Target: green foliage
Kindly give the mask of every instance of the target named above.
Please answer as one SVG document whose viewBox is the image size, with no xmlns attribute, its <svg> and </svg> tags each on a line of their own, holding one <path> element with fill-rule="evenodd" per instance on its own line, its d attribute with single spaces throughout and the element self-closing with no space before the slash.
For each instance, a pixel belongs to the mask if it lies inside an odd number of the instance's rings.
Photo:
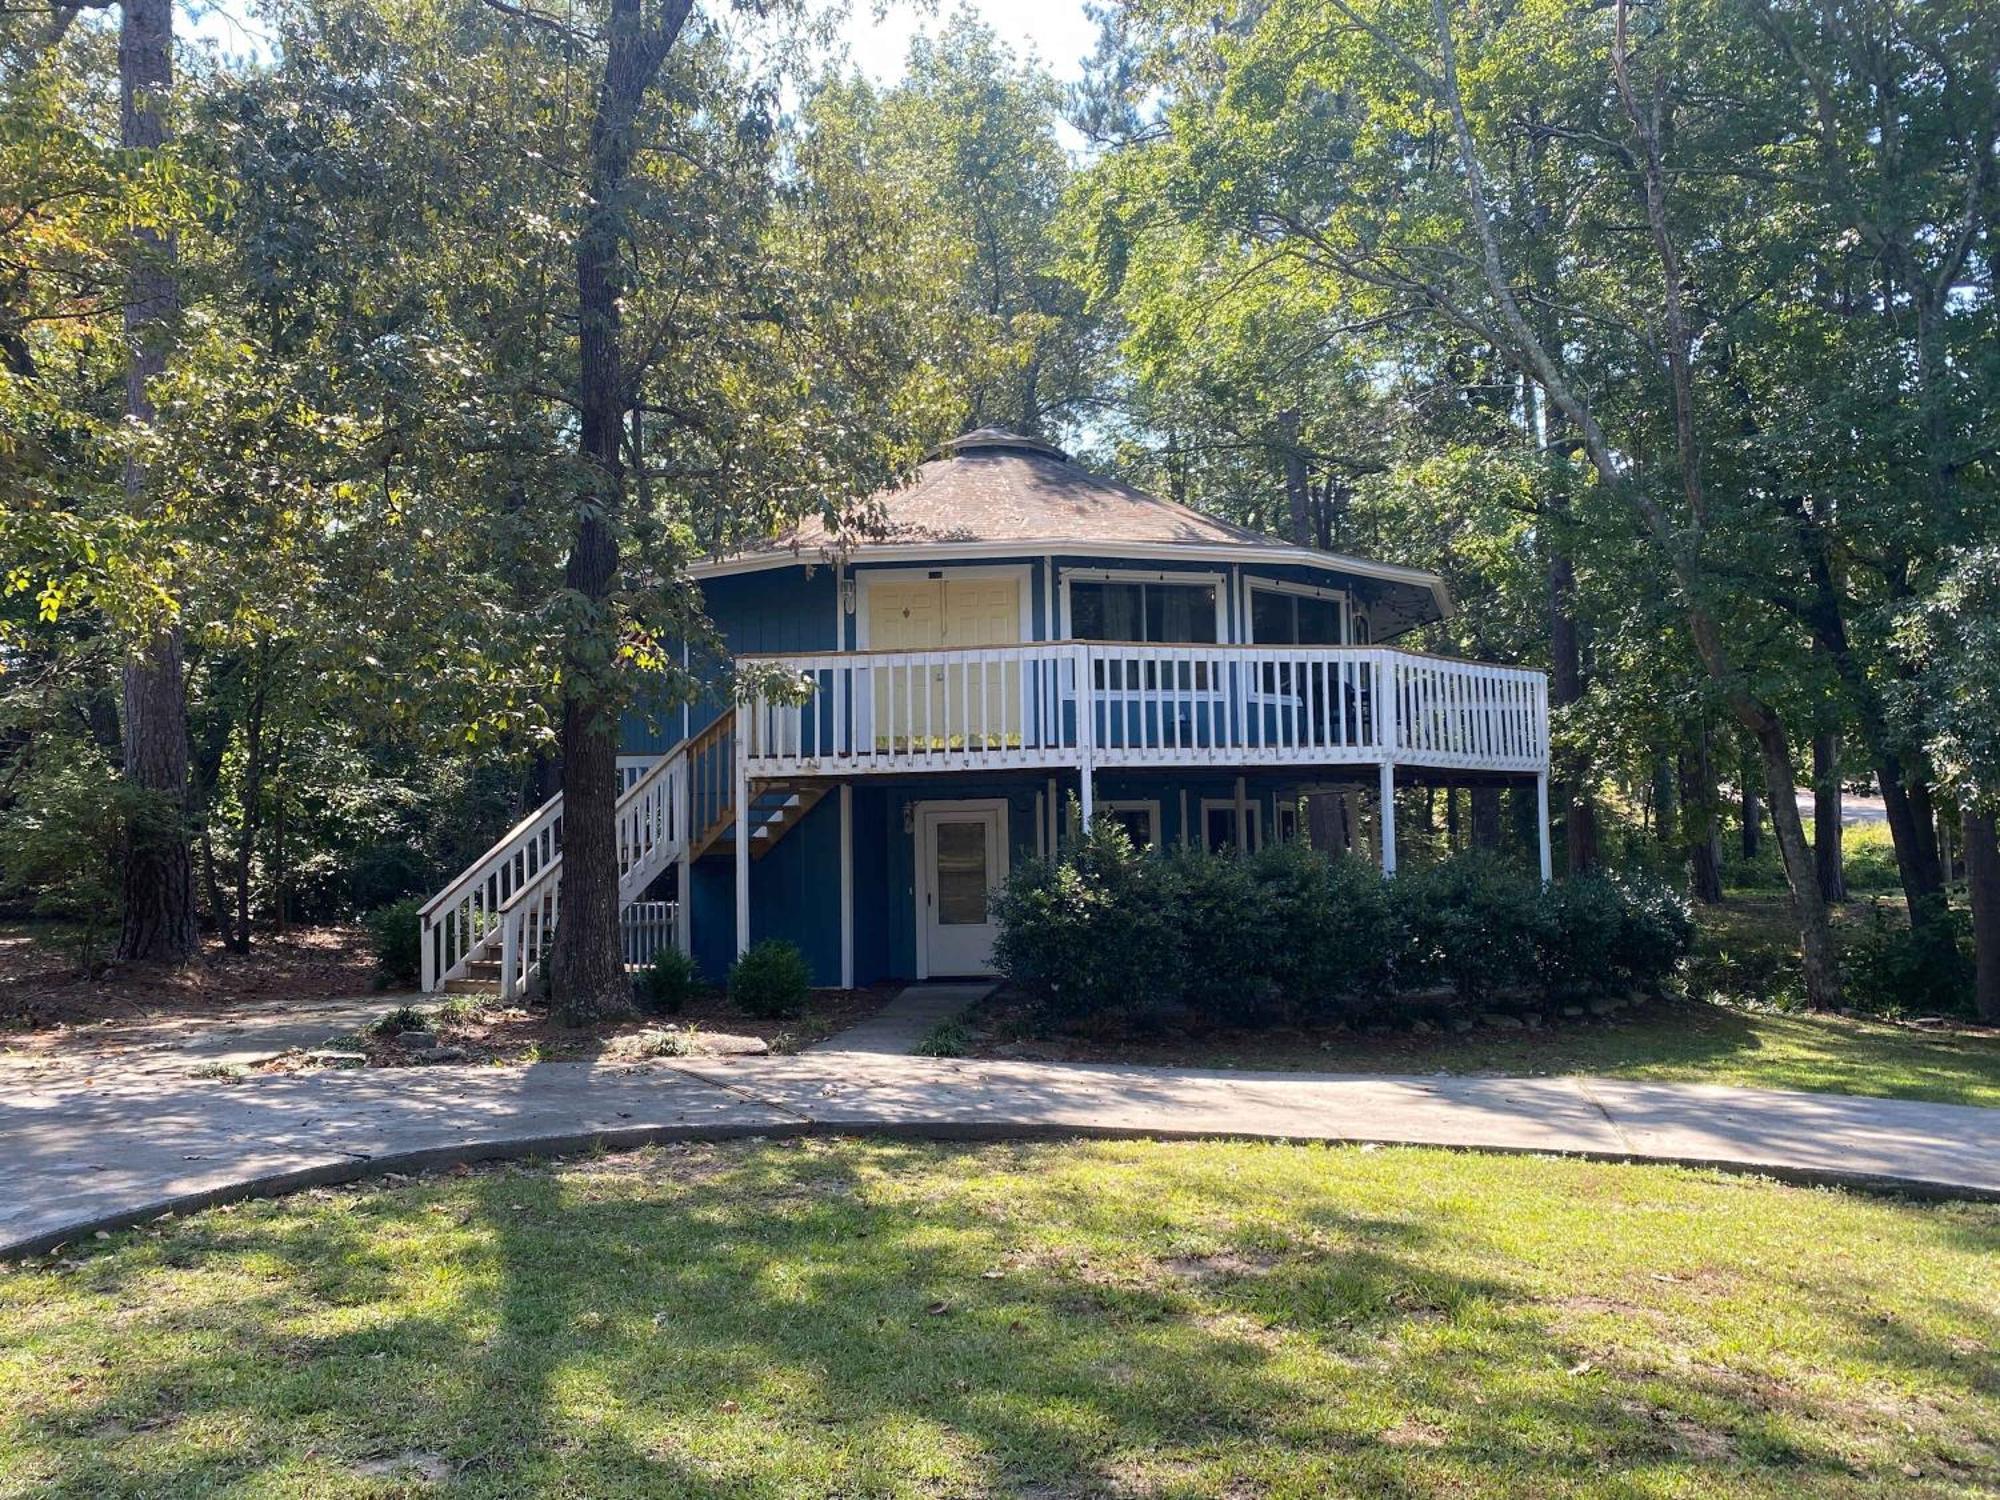
<svg viewBox="0 0 2000 1500">
<path fill-rule="evenodd" d="M 1962 910 L 1938 905 L 1932 920 L 1914 928 L 1900 915 L 1872 902 L 1867 921 L 1849 943 L 1846 956 L 1849 983 L 1847 997 L 1853 1008 L 1888 1015 L 1972 1015 L 1974 1007 L 1974 965 L 1969 914 Z"/>
<path fill-rule="evenodd" d="M 371 1028 L 377 1035 L 392 1036 L 404 1031 L 429 1029 L 430 1017 L 417 1006 L 405 1004 L 397 1007 L 377 1018 Z"/>
<path fill-rule="evenodd" d="M 1269 925 L 1258 936 L 1266 950 L 1261 959 L 1278 994 L 1290 997 L 1301 1019 L 1321 1018 L 1353 1011 L 1389 994 L 1397 982 L 1396 964 L 1408 941 L 1392 887 L 1371 863 L 1355 856 L 1324 856 L 1301 842 L 1266 847 L 1251 862 L 1262 892 L 1263 914 Z"/>
<path fill-rule="evenodd" d="M 0 819 L 0 896 L 25 899 L 31 914 L 59 924 L 60 940 L 79 971 L 88 975 L 99 969 L 118 924 L 123 842 L 128 819 L 169 818 L 171 813 L 144 799 L 96 756 L 70 757 L 39 759 Z"/>
<path fill-rule="evenodd" d="M 391 987 L 407 987 L 420 982 L 422 961 L 421 902 L 413 896 L 375 909 L 364 916 L 363 923 L 376 959 L 380 977 Z"/>
<path fill-rule="evenodd" d="M 1537 975 L 1538 884 L 1532 877 L 1496 855 L 1475 851 L 1429 867 L 1406 871 L 1394 882 L 1393 901 L 1408 937 L 1396 974 L 1405 988 L 1446 984 L 1464 1001 L 1480 1000 L 1498 990 L 1528 985 Z"/>
<path fill-rule="evenodd" d="M 1065 1022 L 1087 1024 L 1099 1016 L 1170 1013 L 1180 1005 L 1185 977 L 1174 905 L 1164 862 L 1138 852 L 1120 826 L 1098 819 L 1068 857 L 1030 861 L 1016 867 L 993 902 L 992 913 L 998 928 L 993 957 L 997 970 L 1040 1001 L 1049 1014 Z"/>
<path fill-rule="evenodd" d="M 1256 861 L 1232 851 L 1217 852 L 1181 847 L 1146 863 L 1160 875 L 1159 902 L 1173 929 L 1171 952 L 1177 956 L 1179 1004 L 1198 1024 L 1228 1021 L 1251 1026 L 1269 1024 L 1280 1017 L 1282 1001 L 1269 958 L 1274 934 L 1282 932 Z M 1166 1004 L 1166 991 L 1155 992 L 1160 1003 Z"/>
<path fill-rule="evenodd" d="M 971 1033 L 961 1020 L 947 1019 L 934 1024 L 917 1043 L 913 1049 L 913 1055 L 941 1058 L 950 1058 L 964 1056 L 971 1043 Z"/>
<path fill-rule="evenodd" d="M 1175 850 L 1163 855 L 1139 854 L 1115 825 L 1101 821 L 1067 858 L 1029 863 L 1015 872 L 995 902 L 997 966 L 1059 1026 L 1249 1027 L 1354 1016 L 1393 1003 L 1396 994 L 1447 984 L 1467 1003 L 1526 988 L 1555 999 L 1659 988 L 1688 954 L 1694 932 L 1685 900 L 1658 883 L 1589 877 L 1548 887 L 1494 856 L 1472 853 L 1386 881 L 1363 860 L 1279 844 L 1246 859 L 1232 851 Z"/>
<path fill-rule="evenodd" d="M 1687 899 L 1663 883 L 1641 877 L 1614 878 L 1594 872 L 1552 884 L 1541 893 L 1536 918 L 1535 944 L 1538 983 L 1553 998 L 1576 998 L 1638 990 L 1656 992 L 1692 949 L 1695 928 Z"/>
<path fill-rule="evenodd" d="M 755 944 L 730 966 L 727 983 L 731 1000 L 744 1014 L 763 1019 L 794 1018 L 805 1011 L 810 995 L 810 970 L 803 952 L 793 943 L 780 939 L 766 939 Z"/>
<path fill-rule="evenodd" d="M 706 988 L 693 958 L 672 945 L 663 946 L 636 981 L 635 992 L 642 1009 L 657 1015 L 677 1015 Z"/>
</svg>

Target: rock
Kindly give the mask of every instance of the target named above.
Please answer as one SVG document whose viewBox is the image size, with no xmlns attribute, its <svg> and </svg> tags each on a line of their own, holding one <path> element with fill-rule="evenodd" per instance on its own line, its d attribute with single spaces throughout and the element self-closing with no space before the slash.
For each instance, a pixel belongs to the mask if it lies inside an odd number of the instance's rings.
<svg viewBox="0 0 2000 1500">
<path fill-rule="evenodd" d="M 324 1049 L 308 1049 L 303 1055 L 306 1062 L 317 1066 L 340 1067 L 361 1067 L 367 1065 L 367 1055 L 359 1051 Z"/>
<path fill-rule="evenodd" d="M 1522 1029 L 1521 1019 L 1508 1014 L 1495 1012 L 1481 1012 L 1478 1019 L 1481 1024 L 1494 1029 Z"/>
<path fill-rule="evenodd" d="M 769 1053 L 768 1043 L 763 1037 L 704 1031 L 697 1031 L 692 1036 L 693 1050 L 701 1055 L 714 1056 L 763 1056 Z"/>
<path fill-rule="evenodd" d="M 415 1051 L 435 1048 L 439 1045 L 435 1032 L 424 1030 L 407 1030 L 399 1033 L 396 1038 L 397 1044 L 405 1049 Z"/>
<path fill-rule="evenodd" d="M 1560 1014 L 1563 1019 L 1570 1020 L 1581 1019 L 1587 1014 L 1584 1007 L 1580 1005 L 1565 1005 L 1560 1009 Z"/>
<path fill-rule="evenodd" d="M 1591 1001 L 1588 1007 L 1590 1015 L 1601 1017 L 1611 1015 L 1622 1009 L 1624 1005 L 1623 1001 L 1615 999 L 1604 998 Z"/>
<path fill-rule="evenodd" d="M 1449 1024 L 1452 1032 L 1461 1034 L 1468 1033 L 1474 1029 L 1474 1023 L 1471 1019 L 1463 1017 L 1454 1017 Z"/>
<path fill-rule="evenodd" d="M 412 1054 L 415 1061 L 426 1064 L 446 1063 L 462 1061 L 468 1056 L 464 1047 L 449 1045 L 435 1045 L 417 1049 Z"/>
<path fill-rule="evenodd" d="M 1531 1013 L 1522 1018 L 1528 1030 L 1539 1030 L 1544 1023 L 1542 1016 Z"/>
<path fill-rule="evenodd" d="M 1416 1018 L 1411 1021 L 1409 1028 L 1412 1034 L 1423 1035 L 1430 1034 L 1435 1028 L 1427 1021 L 1421 1018 Z"/>
</svg>

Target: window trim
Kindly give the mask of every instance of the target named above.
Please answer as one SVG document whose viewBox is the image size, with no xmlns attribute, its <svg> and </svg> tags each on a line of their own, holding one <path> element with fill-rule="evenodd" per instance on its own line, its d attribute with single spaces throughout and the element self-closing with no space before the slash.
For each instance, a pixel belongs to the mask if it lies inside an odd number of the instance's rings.
<svg viewBox="0 0 2000 1500">
<path fill-rule="evenodd" d="M 1179 584 L 1209 587 L 1214 591 L 1216 642 L 1171 643 L 1119 642 L 1111 644 L 1153 644 L 1220 645 L 1228 642 L 1226 597 L 1229 592 L 1226 575 L 1214 572 L 1166 571 L 1139 569 L 1063 568 L 1060 577 L 1060 610 L 1061 640 L 1073 640 L 1071 585 L 1072 581 Z"/>
<path fill-rule="evenodd" d="M 893 585 L 927 581 L 998 581 L 1009 578 L 1017 583 L 1020 644 L 1030 644 L 1036 641 L 1032 603 L 1032 564 L 1023 564 L 928 567 L 856 567 L 851 571 L 856 587 L 856 609 L 854 619 L 855 651 L 869 651 L 869 589 L 873 581 Z"/>
<path fill-rule="evenodd" d="M 1164 849 L 1161 802 L 1156 799 L 1104 799 L 1096 802 L 1095 811 L 1100 814 L 1143 812 L 1148 816 L 1150 824 L 1150 834 L 1144 847 L 1156 850 Z"/>
<path fill-rule="evenodd" d="M 1236 798 L 1232 797 L 1203 797 L 1200 802 L 1200 846 L 1206 850 L 1208 820 L 1211 810 L 1228 811 L 1233 817 L 1237 806 Z M 1244 802 L 1249 821 L 1249 840 L 1246 852 L 1255 853 L 1262 849 L 1262 800 L 1250 797 Z"/>
<path fill-rule="evenodd" d="M 1293 583 L 1288 581 L 1258 577 L 1245 577 L 1244 584 L 1246 595 L 1246 640 L 1251 644 L 1256 644 L 1254 632 L 1254 594 L 1264 592 L 1335 601 L 1339 605 L 1340 639 L 1336 644 L 1346 646 L 1353 645 L 1353 605 L 1349 590 Z"/>
</svg>

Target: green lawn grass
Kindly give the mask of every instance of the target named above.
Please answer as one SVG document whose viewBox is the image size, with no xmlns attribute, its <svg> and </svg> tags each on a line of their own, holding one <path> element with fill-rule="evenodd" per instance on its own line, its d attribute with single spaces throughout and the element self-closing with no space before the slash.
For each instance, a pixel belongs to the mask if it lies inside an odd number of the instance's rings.
<svg viewBox="0 0 2000 1500">
<path fill-rule="evenodd" d="M 0 1495 L 909 1496 L 1925 1496 L 1987 1494 L 2000 1465 L 2000 1319 L 1993 1296 L 2000 1207 L 1912 1204 L 1671 1169 L 1419 1151 L 1268 1145 L 1102 1143 L 955 1147 L 854 1141 L 667 1148 L 549 1168 L 515 1167 L 232 1207 L 89 1246 L 73 1263 L 0 1276 Z"/>
<path fill-rule="evenodd" d="M 1658 1001 L 1608 1022 L 1572 1023 L 1541 1031 L 1477 1031 L 1465 1034 L 1368 1036 L 1347 1032 L 1328 1038 L 1278 1034 L 1172 1045 L 1120 1045 L 1116 1055 L 1130 1060 L 1179 1065 L 1373 1072 L 1535 1075 L 1572 1074 L 1829 1092 L 2000 1107 L 2000 1036 L 1959 1031 L 1935 1033 L 1853 1017 L 1760 1011 L 1711 1002 Z"/>
<path fill-rule="evenodd" d="M 1798 944 L 1784 896 L 1739 894 L 1723 906 L 1699 909 L 1697 946 L 1685 974 L 1685 995 L 1650 1002 L 1608 1020 L 1569 1021 L 1537 1030 L 1430 1031 L 1276 1030 L 1166 1037 L 1039 1038 L 1030 1046 L 1065 1060 L 1130 1062 L 1163 1066 L 1404 1073 L 1578 1074 L 1829 1092 L 2000 1107 L 2000 1031 L 1964 1024 L 1929 1030 L 1891 1021 L 1779 1008 L 1797 982 Z M 983 1014 L 992 1031 L 972 1052 L 992 1056 L 1034 1030 L 1003 993 Z M 1846 925 L 1865 919 L 1859 905 L 1842 914 Z"/>
</svg>

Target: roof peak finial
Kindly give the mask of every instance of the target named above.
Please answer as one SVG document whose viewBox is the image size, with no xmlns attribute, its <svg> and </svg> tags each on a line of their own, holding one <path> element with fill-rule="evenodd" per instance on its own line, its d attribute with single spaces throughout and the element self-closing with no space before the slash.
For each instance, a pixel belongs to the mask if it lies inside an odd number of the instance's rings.
<svg viewBox="0 0 2000 1500">
<path fill-rule="evenodd" d="M 1034 453 L 1064 462 L 1069 462 L 1069 456 L 1065 451 L 1043 439 L 1018 433 L 1005 428 L 988 425 L 970 430 L 948 441 L 944 446 L 956 458 L 975 453 L 995 451 L 1018 451 Z"/>
</svg>

